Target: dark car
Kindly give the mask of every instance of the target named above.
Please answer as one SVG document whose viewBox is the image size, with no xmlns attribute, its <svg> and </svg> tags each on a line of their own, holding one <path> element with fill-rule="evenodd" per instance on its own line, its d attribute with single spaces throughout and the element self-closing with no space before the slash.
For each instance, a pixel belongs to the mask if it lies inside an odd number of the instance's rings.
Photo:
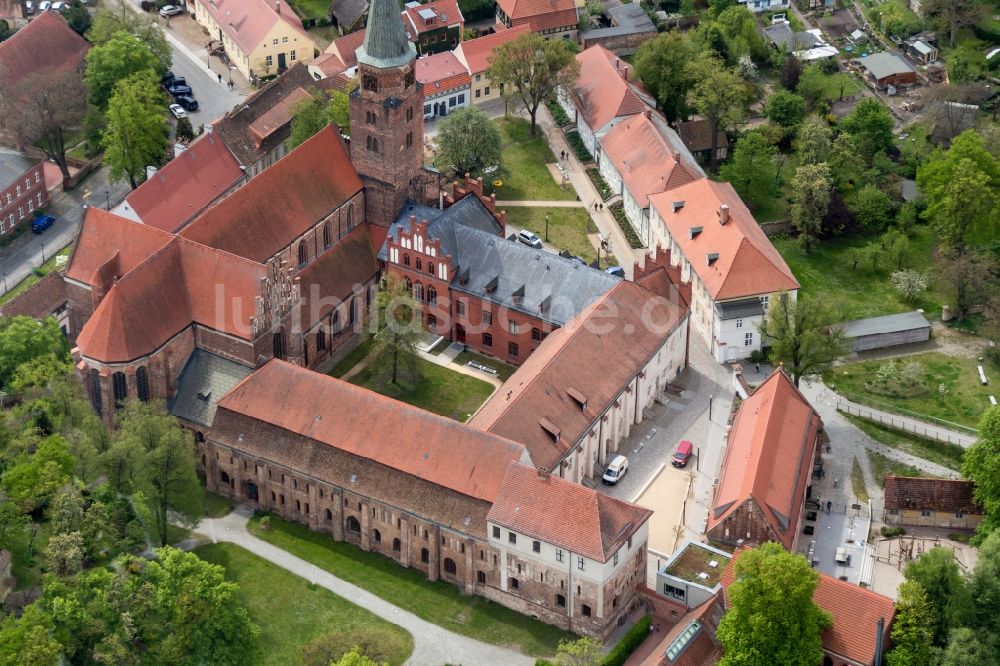
<svg viewBox="0 0 1000 666">
<path fill-rule="evenodd" d="M 175 97 L 175 102 L 188 111 L 197 111 L 199 107 L 197 100 L 190 96 L 186 95 L 180 95 Z"/>
<path fill-rule="evenodd" d="M 50 215 L 40 215 L 33 220 L 31 227 L 33 233 L 38 234 L 42 233 L 54 224 L 55 218 Z"/>
<path fill-rule="evenodd" d="M 166 89 L 172 96 L 177 97 L 182 96 L 186 96 L 190 97 L 193 92 L 190 86 L 179 84 L 173 84 Z"/>
<path fill-rule="evenodd" d="M 161 79 L 161 84 L 164 86 L 169 86 L 174 82 L 176 78 L 172 71 L 168 70 Z"/>
</svg>

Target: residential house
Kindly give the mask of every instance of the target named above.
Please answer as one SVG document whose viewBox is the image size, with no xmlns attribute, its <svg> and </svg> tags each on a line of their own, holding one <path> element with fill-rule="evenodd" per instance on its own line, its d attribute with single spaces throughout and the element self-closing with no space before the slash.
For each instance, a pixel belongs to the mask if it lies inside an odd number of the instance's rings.
<svg viewBox="0 0 1000 666">
<path fill-rule="evenodd" d="M 347 34 L 364 27 L 369 7 L 368 0 L 333 0 L 330 5 L 330 13 L 332 24 L 340 30 L 342 34 Z"/>
<path fill-rule="evenodd" d="M 210 38 L 221 42 L 230 61 L 244 77 L 252 81 L 275 74 L 280 74 L 298 62 L 306 63 L 313 58 L 315 45 L 296 14 L 284 0 L 189 0 L 189 11 L 192 17 L 207 30 Z"/>
<path fill-rule="evenodd" d="M 502 45 L 515 40 L 522 35 L 531 32 L 530 28 L 526 25 L 521 25 L 510 29 L 504 30 L 470 40 L 464 41 L 454 50 L 454 54 L 468 71 L 471 79 L 471 102 L 475 105 L 483 104 L 501 98 L 501 86 L 492 85 L 487 72 L 495 50 Z"/>
<path fill-rule="evenodd" d="M 818 414 L 782 370 L 778 369 L 738 406 L 729 432 L 719 480 L 713 491 L 706 532 L 709 538 L 722 543 L 758 545 L 770 541 L 778 542 L 789 551 L 799 551 L 799 537 L 804 519 L 804 503 L 811 494 L 811 482 L 814 465 L 820 461 L 823 424 Z"/>
<path fill-rule="evenodd" d="M 415 1 L 407 2 L 403 11 L 404 25 L 408 38 L 416 45 L 419 56 L 439 53 L 456 48 L 463 41 L 464 25 L 464 18 L 456 0 L 432 0 L 424 4 Z"/>
<path fill-rule="evenodd" d="M 657 32 L 656 26 L 639 3 L 628 3 L 608 9 L 611 25 L 580 32 L 581 45 L 584 50 L 598 44 L 620 56 L 631 56 L 642 43 L 656 36 Z"/>
<path fill-rule="evenodd" d="M 812 29 L 804 31 L 793 31 L 791 25 L 788 21 L 779 21 L 761 29 L 763 34 L 780 53 L 789 54 L 794 54 L 800 61 L 809 62 L 821 59 L 835 57 L 838 52 L 837 48 L 828 43 L 822 31 L 818 29 Z"/>
<path fill-rule="evenodd" d="M 62 332 L 71 340 L 74 340 L 76 331 L 72 328 L 70 320 L 65 283 L 61 274 L 57 271 L 53 271 L 44 277 L 31 287 L 0 307 L 0 315 L 5 317 L 26 316 L 41 320 L 50 317 L 54 317 Z"/>
<path fill-rule="evenodd" d="M 866 71 L 868 77 L 880 88 L 912 84 L 916 82 L 916 69 L 900 53 L 893 51 L 884 51 L 865 56 L 860 59 L 860 63 Z"/>
<path fill-rule="evenodd" d="M 11 150 L 0 148 L 0 236 L 11 233 L 22 222 L 26 224 L 34 217 L 35 211 L 39 211 L 48 204 L 49 196 L 46 186 L 42 160 Z"/>
<path fill-rule="evenodd" d="M 712 150 L 712 142 L 711 127 L 708 121 L 699 119 L 676 123 L 676 130 L 682 141 L 699 163 L 703 164 L 710 161 Z M 729 138 L 723 130 L 719 129 L 716 133 L 715 140 L 715 152 L 717 161 L 723 161 L 727 156 L 730 145 Z"/>
<path fill-rule="evenodd" d="M 739 4 L 744 6 L 752 12 L 757 13 L 767 11 L 771 11 L 785 9 L 789 8 L 790 4 L 788 0 L 738 0 Z"/>
<path fill-rule="evenodd" d="M 542 35 L 545 39 L 560 38 L 576 40 L 579 21 L 578 8 L 575 0 L 499 0 L 496 4 L 496 23 L 498 31 L 527 24 L 532 31 Z"/>
<path fill-rule="evenodd" d="M 977 528 L 983 517 L 983 510 L 974 497 L 974 485 L 972 481 L 957 479 L 907 477 L 888 475 L 885 480 L 884 515 L 883 519 L 886 524 L 910 527 L 927 527 L 969 530 Z"/>
<path fill-rule="evenodd" d="M 648 247 L 655 246 L 650 226 L 650 204 L 649 195 L 668 190 L 706 176 L 676 133 L 659 114 L 647 109 L 644 113 L 638 114 L 616 125 L 598 140 L 595 156 L 602 176 L 614 194 L 621 196 L 626 217 L 635 230 L 639 239 Z"/>
<path fill-rule="evenodd" d="M 655 107 L 655 100 L 634 81 L 632 66 L 601 45 L 596 45 L 578 53 L 575 58 L 580 65 L 580 75 L 570 90 L 558 90 L 558 100 L 570 118 L 575 121 L 580 136 L 591 155 L 597 151 L 597 139 L 604 135 L 616 124 Z"/>
<path fill-rule="evenodd" d="M 351 70 L 357 67 L 357 58 L 356 51 L 362 44 L 366 33 L 364 29 L 342 36 L 334 41 L 325 49 L 324 54 L 333 55 L 343 64 L 344 69 Z"/>
<path fill-rule="evenodd" d="M 446 115 L 471 103 L 471 81 L 469 73 L 464 65 L 450 50 L 421 58 L 416 61 L 416 78 L 424 87 L 424 99 L 423 112 L 424 118 L 432 118 Z"/>
<path fill-rule="evenodd" d="M 650 195 L 650 228 L 655 242 L 669 249 L 675 265 L 681 267 L 681 279 L 692 287 L 692 325 L 708 343 L 710 351 L 719 363 L 748 357 L 753 351 L 761 349 L 762 341 L 758 329 L 771 297 L 783 291 L 788 298 L 795 298 L 799 285 L 786 263 L 773 246 L 731 185 L 702 178 L 661 193 Z"/>
</svg>

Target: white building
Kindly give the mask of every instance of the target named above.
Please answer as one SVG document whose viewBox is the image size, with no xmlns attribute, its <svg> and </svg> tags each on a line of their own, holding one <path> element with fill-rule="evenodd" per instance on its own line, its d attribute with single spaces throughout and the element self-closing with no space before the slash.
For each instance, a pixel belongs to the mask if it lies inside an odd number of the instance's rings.
<svg viewBox="0 0 1000 666">
<path fill-rule="evenodd" d="M 420 58 L 416 61 L 415 76 L 424 85 L 424 119 L 447 115 L 471 103 L 471 84 L 468 69 L 450 50 Z"/>
<path fill-rule="evenodd" d="M 746 7 L 754 13 L 775 10 L 786 9 L 790 6 L 789 2 L 782 0 L 738 0 L 740 4 Z"/>
</svg>

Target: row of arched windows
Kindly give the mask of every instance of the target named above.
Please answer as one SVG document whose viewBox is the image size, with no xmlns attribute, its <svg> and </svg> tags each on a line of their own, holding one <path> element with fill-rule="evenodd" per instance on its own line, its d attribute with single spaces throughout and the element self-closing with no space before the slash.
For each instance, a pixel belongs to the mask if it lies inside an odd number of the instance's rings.
<svg viewBox="0 0 1000 666">
<path fill-rule="evenodd" d="M 420 282 L 414 284 L 408 277 L 404 277 L 404 283 L 407 290 L 410 291 L 414 299 L 419 302 L 433 305 L 437 303 L 437 294 L 436 289 L 433 285 L 429 285 L 425 288 Z"/>
<path fill-rule="evenodd" d="M 332 247 L 333 243 L 333 236 L 332 223 L 328 221 L 322 226 L 322 238 L 324 250 Z M 308 248 L 306 239 L 299 242 L 297 251 L 298 255 L 298 265 L 300 269 L 308 263 Z M 346 214 L 346 228 L 349 232 L 354 226 L 353 211 L 354 207 L 353 203 L 347 205 Z"/>
<path fill-rule="evenodd" d="M 112 374 L 112 396 L 116 409 L 120 409 L 128 398 L 128 384 L 126 374 L 120 370 Z M 98 369 L 90 369 L 90 398 L 95 412 L 99 415 L 103 415 L 103 402 L 100 375 Z M 150 398 L 148 371 L 145 366 L 139 366 L 136 371 L 136 390 L 138 399 L 143 402 L 147 402 Z"/>
<path fill-rule="evenodd" d="M 431 276 L 435 275 L 435 263 L 429 260 L 427 267 L 427 271 Z M 403 258 L 403 264 L 408 267 L 411 266 L 411 261 L 409 253 L 404 253 Z M 415 269 L 422 271 L 423 269 L 422 259 L 418 256 L 415 260 Z"/>
</svg>

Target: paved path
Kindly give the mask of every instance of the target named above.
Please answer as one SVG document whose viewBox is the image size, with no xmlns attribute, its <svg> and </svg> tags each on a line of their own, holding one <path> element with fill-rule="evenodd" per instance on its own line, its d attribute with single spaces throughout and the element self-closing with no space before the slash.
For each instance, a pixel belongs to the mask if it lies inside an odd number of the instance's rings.
<svg viewBox="0 0 1000 666">
<path fill-rule="evenodd" d="M 552 208 L 584 208 L 585 204 L 581 201 L 543 200 L 536 201 L 514 200 L 496 200 L 497 207 L 529 207 Z"/>
<path fill-rule="evenodd" d="M 407 664 L 419 666 L 438 666 L 449 663 L 483 666 L 530 666 L 535 660 L 515 651 L 495 646 L 453 633 L 419 618 L 415 615 L 396 606 L 297 557 L 250 534 L 245 528 L 252 511 L 247 507 L 240 506 L 232 513 L 220 519 L 204 519 L 195 530 L 197 534 L 209 538 L 213 543 L 222 542 L 235 544 L 282 568 L 330 591 L 409 631 L 414 638 L 414 651 Z"/>
<path fill-rule="evenodd" d="M 853 402 L 831 392 L 835 398 L 838 409 L 859 417 L 926 438 L 960 446 L 968 449 L 978 439 L 974 435 L 898 414 L 881 410 Z"/>
</svg>

